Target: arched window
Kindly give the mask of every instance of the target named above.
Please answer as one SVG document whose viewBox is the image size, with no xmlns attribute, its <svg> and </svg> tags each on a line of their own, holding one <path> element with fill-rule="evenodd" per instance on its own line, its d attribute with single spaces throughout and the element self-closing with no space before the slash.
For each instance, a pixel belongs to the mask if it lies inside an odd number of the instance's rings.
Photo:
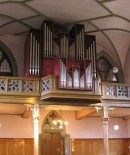
<svg viewBox="0 0 130 155">
<path fill-rule="evenodd" d="M 103 81 L 107 81 L 108 83 L 108 81 L 113 82 L 118 82 L 117 76 L 114 72 L 113 74 L 113 69 L 114 65 L 113 67 L 103 56 L 99 58 L 97 62 L 97 69 L 99 76 L 102 82 Z"/>
<path fill-rule="evenodd" d="M 11 63 L 9 59 L 8 58 L 8 57 L 0 47 L 0 76 L 13 76 L 12 68 L 11 67 Z"/>
<path fill-rule="evenodd" d="M 18 76 L 18 71 L 17 64 L 15 58 L 10 50 L 5 44 L 0 41 L 0 76 Z"/>
</svg>

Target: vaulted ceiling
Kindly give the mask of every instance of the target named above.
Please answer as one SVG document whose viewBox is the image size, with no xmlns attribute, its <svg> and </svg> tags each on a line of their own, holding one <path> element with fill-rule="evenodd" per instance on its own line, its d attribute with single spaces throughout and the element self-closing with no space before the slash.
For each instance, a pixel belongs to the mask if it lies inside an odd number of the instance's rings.
<svg viewBox="0 0 130 155">
<path fill-rule="evenodd" d="M 34 28 L 39 29 L 44 19 L 51 20 L 58 24 L 63 25 L 70 27 L 76 23 L 80 23 L 85 25 L 85 32 L 88 34 L 96 35 L 98 53 L 102 51 L 106 52 L 115 60 L 117 64 L 123 71 L 128 65 L 126 59 L 129 50 L 130 42 L 130 10 L 129 8 L 130 4 L 130 0 L 61 0 L 4 0 L 0 0 L 0 35 L 8 34 L 21 35 L 25 34 L 30 28 Z"/>
<path fill-rule="evenodd" d="M 0 0 L 0 36 L 9 35 L 15 35 L 17 36 L 26 35 L 30 28 L 40 29 L 43 20 L 52 20 L 59 25 L 63 25 L 70 28 L 76 23 L 84 24 L 85 28 L 85 33 L 88 34 L 95 35 L 96 37 L 97 49 L 97 53 L 104 51 L 109 54 L 116 63 L 124 73 L 124 76 L 126 76 L 126 82 L 130 83 L 129 76 L 130 78 L 130 71 L 126 70 L 129 68 L 130 52 L 130 0 Z M 23 112 L 26 109 L 23 107 L 22 112 L 18 112 L 18 114 Z M 14 111 L 11 113 L 15 113 Z M 16 112 L 17 114 L 17 109 Z"/>
</svg>

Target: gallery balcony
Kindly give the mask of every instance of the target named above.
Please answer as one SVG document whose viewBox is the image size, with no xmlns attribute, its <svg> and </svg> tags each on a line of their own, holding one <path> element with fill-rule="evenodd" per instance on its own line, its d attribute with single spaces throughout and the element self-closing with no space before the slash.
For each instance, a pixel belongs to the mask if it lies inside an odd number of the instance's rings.
<svg viewBox="0 0 130 155">
<path fill-rule="evenodd" d="M 42 78 L 28 78 L 8 77 L 2 77 L 1 75 L 0 80 L 0 102 L 3 103 L 19 103 L 28 104 L 36 102 L 38 102 L 42 104 L 46 104 L 73 105 L 78 105 L 82 106 L 83 105 L 87 105 L 95 103 L 100 103 L 105 101 L 108 102 L 129 102 L 130 100 L 130 86 L 128 85 L 123 84 L 119 83 L 99 83 L 98 79 L 94 79 L 93 89 L 89 90 L 84 90 L 76 87 L 76 89 L 68 89 L 60 88 L 59 85 L 59 81 L 57 76 L 49 76 Z"/>
</svg>

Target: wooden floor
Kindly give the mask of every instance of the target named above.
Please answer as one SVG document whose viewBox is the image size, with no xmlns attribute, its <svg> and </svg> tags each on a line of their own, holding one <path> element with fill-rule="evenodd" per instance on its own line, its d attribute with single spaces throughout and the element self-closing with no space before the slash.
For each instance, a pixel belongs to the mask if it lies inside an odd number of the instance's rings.
<svg viewBox="0 0 130 155">
<path fill-rule="evenodd" d="M 1 138 L 0 141 L 0 155 L 33 155 L 33 147 L 34 147 L 33 143 L 33 139 L 24 139 L 26 138 L 21 139 L 5 138 Z M 104 155 L 103 150 L 103 140 L 101 139 L 74 139 L 76 140 L 72 140 L 72 155 Z M 110 155 L 128 155 L 130 152 L 129 146 L 130 144 L 130 139 L 109 139 L 110 153 Z"/>
</svg>

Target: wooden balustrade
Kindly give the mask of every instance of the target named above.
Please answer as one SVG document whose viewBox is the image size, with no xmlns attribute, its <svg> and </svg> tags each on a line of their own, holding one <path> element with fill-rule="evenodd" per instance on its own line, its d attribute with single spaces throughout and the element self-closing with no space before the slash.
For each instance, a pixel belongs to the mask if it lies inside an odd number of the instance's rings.
<svg viewBox="0 0 130 155">
<path fill-rule="evenodd" d="M 86 91 L 78 89 L 77 90 L 69 89 L 63 89 L 59 87 L 59 83 L 58 76 L 51 75 L 41 78 L 27 78 L 9 77 L 5 77 L 1 76 L 0 79 L 0 96 L 2 96 L 2 98 L 8 96 L 13 97 L 22 97 L 26 98 L 26 99 L 30 97 L 35 98 L 35 100 L 43 100 L 47 98 L 61 98 L 59 99 L 67 98 L 75 100 L 80 99 L 80 100 L 85 99 L 84 101 L 85 103 L 86 101 L 85 100 L 93 100 L 95 104 L 95 100 L 97 103 L 101 102 L 101 98 L 103 100 L 116 100 L 129 101 L 130 99 L 130 86 L 128 85 L 123 84 L 119 83 L 104 83 L 106 82 L 99 83 L 99 81 L 96 77 L 94 80 L 94 90 L 89 91 L 89 90 Z"/>
<path fill-rule="evenodd" d="M 102 99 L 114 99 L 121 100 L 119 99 L 126 100 L 130 100 L 130 85 L 127 85 L 119 83 L 101 83 L 101 91 Z"/>
</svg>

